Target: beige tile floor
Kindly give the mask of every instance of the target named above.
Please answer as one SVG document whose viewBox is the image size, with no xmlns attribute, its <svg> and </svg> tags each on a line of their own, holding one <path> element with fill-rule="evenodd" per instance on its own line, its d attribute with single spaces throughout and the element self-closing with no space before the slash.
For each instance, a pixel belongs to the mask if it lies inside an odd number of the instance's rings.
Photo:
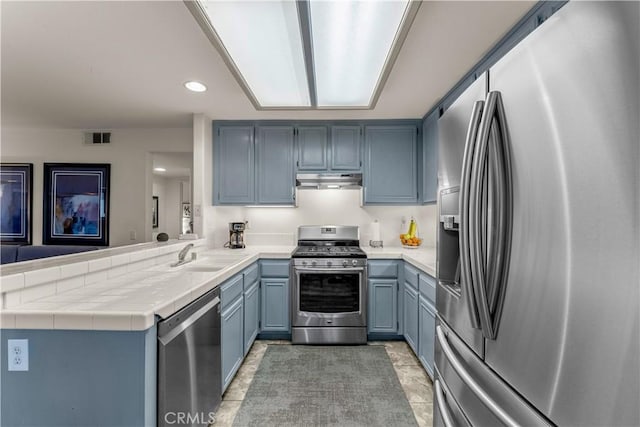
<svg viewBox="0 0 640 427">
<path fill-rule="evenodd" d="M 384 345 L 391 360 L 401 385 L 412 408 L 419 427 L 432 426 L 433 411 L 433 386 L 430 379 L 406 342 L 399 341 L 369 342 L 369 345 Z M 290 341 L 260 340 L 254 343 L 243 364 L 223 396 L 223 400 L 216 416 L 216 421 L 213 425 L 217 427 L 231 426 L 234 418 L 250 385 L 255 373 L 268 345 L 289 345 Z"/>
</svg>

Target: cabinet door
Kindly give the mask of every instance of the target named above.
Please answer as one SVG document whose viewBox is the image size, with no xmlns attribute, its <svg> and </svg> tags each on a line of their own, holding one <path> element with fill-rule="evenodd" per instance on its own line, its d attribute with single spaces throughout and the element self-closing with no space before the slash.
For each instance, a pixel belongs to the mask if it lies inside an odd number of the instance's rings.
<svg viewBox="0 0 640 427">
<path fill-rule="evenodd" d="M 418 307 L 418 291 L 412 287 L 409 283 L 405 282 L 403 293 L 403 311 L 404 331 L 404 335 L 407 342 L 416 354 L 418 353 L 418 344 L 419 340 L 418 333 L 419 322 L 418 315 L 419 314 Z"/>
<path fill-rule="evenodd" d="M 439 114 L 437 110 L 424 120 L 423 127 L 422 180 L 422 203 L 436 203 L 437 197 L 438 149 L 438 120 Z"/>
<path fill-rule="evenodd" d="M 214 136 L 214 157 L 215 161 L 214 190 L 214 204 L 243 204 L 255 202 L 254 155 L 254 126 L 220 126 Z"/>
<path fill-rule="evenodd" d="M 327 155 L 328 149 L 328 134 L 326 126 L 302 126 L 297 128 L 298 159 L 297 164 L 298 170 L 315 170 L 313 171 L 328 170 L 328 165 Z"/>
<path fill-rule="evenodd" d="M 396 126 L 368 126 L 365 130 L 365 148 L 364 199 L 365 204 L 416 204 L 418 199 L 417 182 L 417 127 L 409 125 L 400 125 Z"/>
<path fill-rule="evenodd" d="M 257 203 L 262 204 L 284 204 L 291 205 L 294 201 L 294 174 L 293 159 L 294 149 L 293 126 L 270 126 L 268 127 L 258 127 L 256 132 L 257 136 L 256 146 L 257 150 Z"/>
<path fill-rule="evenodd" d="M 434 358 L 435 336 L 435 308 L 428 300 L 421 296 L 419 298 L 419 347 L 418 356 L 420 361 L 433 380 L 434 370 Z"/>
<path fill-rule="evenodd" d="M 263 279 L 261 280 L 262 330 L 266 332 L 271 331 L 290 332 L 289 299 L 289 279 L 279 278 L 273 279 Z"/>
<path fill-rule="evenodd" d="M 259 318 L 260 314 L 259 299 L 259 281 L 255 281 L 244 293 L 244 355 L 246 356 L 259 331 Z"/>
<path fill-rule="evenodd" d="M 331 170 L 360 171 L 362 166 L 361 153 L 361 126 L 331 126 Z"/>
<path fill-rule="evenodd" d="M 244 354 L 243 347 L 243 298 L 239 297 L 232 305 L 222 312 L 221 317 L 221 328 L 222 338 L 221 342 L 222 360 L 222 386 L 224 391 L 231 381 L 242 362 Z"/>
<path fill-rule="evenodd" d="M 368 282 L 368 292 L 369 296 L 368 307 L 369 314 L 367 323 L 369 332 L 386 333 L 398 333 L 398 327 L 397 303 L 398 287 L 398 281 L 394 279 L 370 279 Z"/>
</svg>

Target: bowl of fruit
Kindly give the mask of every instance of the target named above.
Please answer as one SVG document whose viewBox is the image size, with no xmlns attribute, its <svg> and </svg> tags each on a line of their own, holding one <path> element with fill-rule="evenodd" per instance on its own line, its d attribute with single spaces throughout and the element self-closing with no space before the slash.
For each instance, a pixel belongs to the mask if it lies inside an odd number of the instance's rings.
<svg viewBox="0 0 640 427">
<path fill-rule="evenodd" d="M 416 249 L 421 245 L 422 241 L 422 239 L 416 236 L 412 236 L 408 233 L 404 234 L 401 234 L 400 237 L 401 242 L 403 247 L 406 248 L 412 249 Z"/>
<path fill-rule="evenodd" d="M 422 243 L 422 239 L 417 236 L 417 224 L 413 218 L 412 218 L 410 223 L 408 232 L 400 235 L 400 239 L 403 247 L 407 248 L 414 249 L 418 248 Z"/>
</svg>

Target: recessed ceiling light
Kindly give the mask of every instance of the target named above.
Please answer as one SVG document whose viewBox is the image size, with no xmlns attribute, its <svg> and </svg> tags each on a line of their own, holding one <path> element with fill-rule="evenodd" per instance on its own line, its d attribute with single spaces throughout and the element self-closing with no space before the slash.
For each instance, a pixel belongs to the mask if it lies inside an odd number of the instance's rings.
<svg viewBox="0 0 640 427">
<path fill-rule="evenodd" d="M 204 84 L 197 81 L 189 81 L 183 84 L 188 89 L 194 92 L 204 92 L 208 89 L 207 88 Z"/>
<path fill-rule="evenodd" d="M 161 172 L 166 172 L 166 168 L 160 167 L 156 167 L 155 166 L 154 171 Z"/>
</svg>

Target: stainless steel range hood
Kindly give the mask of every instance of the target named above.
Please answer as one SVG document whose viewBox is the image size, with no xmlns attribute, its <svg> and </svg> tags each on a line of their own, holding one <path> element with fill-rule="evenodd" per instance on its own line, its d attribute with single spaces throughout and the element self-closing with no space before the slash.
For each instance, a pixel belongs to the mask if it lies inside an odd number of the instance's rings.
<svg viewBox="0 0 640 427">
<path fill-rule="evenodd" d="M 299 189 L 360 189 L 362 186 L 362 173 L 323 173 L 317 174 L 305 173 L 296 175 L 296 187 Z"/>
</svg>

